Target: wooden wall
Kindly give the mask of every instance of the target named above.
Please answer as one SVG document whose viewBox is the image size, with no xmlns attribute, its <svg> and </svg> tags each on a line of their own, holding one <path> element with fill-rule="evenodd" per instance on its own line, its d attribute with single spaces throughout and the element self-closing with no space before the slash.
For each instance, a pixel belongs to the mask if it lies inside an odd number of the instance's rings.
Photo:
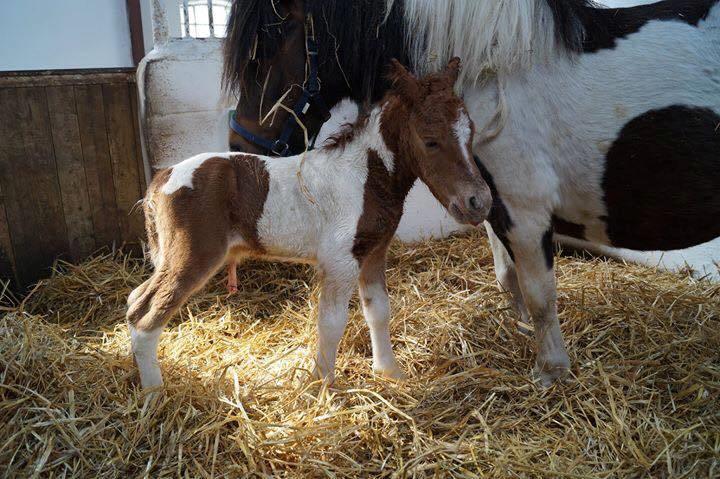
<svg viewBox="0 0 720 479">
<path fill-rule="evenodd" d="M 100 248 L 127 243 L 137 246 L 144 233 L 142 216 L 137 209 L 131 214 L 133 207 L 145 193 L 146 181 L 141 150 L 137 110 L 137 93 L 134 70 L 113 70 L 0 74 L 0 278 L 12 281 L 16 286 L 23 287 L 47 275 L 56 257 L 78 262 Z"/>
</svg>

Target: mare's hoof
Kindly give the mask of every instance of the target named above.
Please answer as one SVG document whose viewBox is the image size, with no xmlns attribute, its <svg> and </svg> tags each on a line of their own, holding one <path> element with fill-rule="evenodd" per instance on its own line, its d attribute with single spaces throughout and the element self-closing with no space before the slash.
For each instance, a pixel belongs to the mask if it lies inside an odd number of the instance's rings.
<svg viewBox="0 0 720 479">
<path fill-rule="evenodd" d="M 527 324 L 522 321 L 516 321 L 516 325 L 518 332 L 519 332 L 524 335 L 529 336 L 533 336 L 534 332 L 531 326 Z"/>
</svg>

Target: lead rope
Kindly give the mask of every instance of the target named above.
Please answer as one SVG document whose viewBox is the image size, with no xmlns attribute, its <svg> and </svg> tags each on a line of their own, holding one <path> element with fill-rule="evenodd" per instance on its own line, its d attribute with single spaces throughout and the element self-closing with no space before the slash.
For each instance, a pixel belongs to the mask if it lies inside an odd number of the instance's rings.
<svg viewBox="0 0 720 479">
<path fill-rule="evenodd" d="M 305 31 L 306 69 L 306 79 L 303 85 L 304 95 L 308 88 L 313 88 L 312 93 L 317 96 L 319 90 L 319 79 L 317 73 L 317 57 L 318 53 L 315 41 L 315 37 L 314 24 L 312 14 L 306 14 Z M 303 194 L 311 204 L 317 205 L 317 203 L 307 187 L 302 174 L 302 170 L 306 159 L 306 155 L 309 149 L 313 148 L 317 134 L 314 136 L 311 146 L 308 141 L 308 133 L 305 125 L 300 122 L 294 112 L 291 112 L 295 117 L 298 124 L 303 130 L 304 136 L 305 150 L 301 153 L 301 157 L 296 174 L 300 189 Z M 309 99 L 302 110 L 304 114 L 310 106 Z M 308 40 L 310 40 L 315 48 L 311 49 Z M 311 82 L 316 84 L 307 85 Z M 313 68 L 315 73 L 313 76 Z"/>
</svg>

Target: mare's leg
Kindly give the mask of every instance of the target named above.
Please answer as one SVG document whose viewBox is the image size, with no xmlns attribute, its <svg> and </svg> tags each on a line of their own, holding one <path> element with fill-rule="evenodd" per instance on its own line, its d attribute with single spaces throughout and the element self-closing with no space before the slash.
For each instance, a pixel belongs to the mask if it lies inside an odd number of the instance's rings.
<svg viewBox="0 0 720 479">
<path fill-rule="evenodd" d="M 540 384 L 547 387 L 567 373 L 570 364 L 557 316 L 557 296 L 554 270 L 553 266 L 552 229 L 550 219 L 538 221 L 542 214 L 535 211 L 510 211 L 515 225 L 509 233 L 510 245 L 514 254 L 518 281 L 526 306 L 533 319 L 537 346 L 537 354 L 535 372 Z"/>
<path fill-rule="evenodd" d="M 406 377 L 395 359 L 390 338 L 389 322 L 390 318 L 390 304 L 386 286 L 385 272 L 386 268 L 385 258 L 387 249 L 387 244 L 377 248 L 366 257 L 361 268 L 359 283 L 359 290 L 364 316 L 369 327 L 372 346 L 373 360 L 373 369 L 378 373 L 384 376 L 395 379 L 402 379 Z"/>
<path fill-rule="evenodd" d="M 523 300 L 522 292 L 520 288 L 514 262 L 503 243 L 493 230 L 491 225 L 486 221 L 485 225 L 489 240 L 493 253 L 494 267 L 497 280 L 502 291 L 509 293 L 511 306 L 512 308 L 519 317 L 521 324 L 517 327 L 520 331 L 526 334 L 530 332 L 522 324 L 529 325 L 530 316 Z"/>
<path fill-rule="evenodd" d="M 340 260 L 335 264 L 321 265 L 323 275 L 319 305 L 318 332 L 318 348 L 316 364 L 316 375 L 330 384 L 334 381 L 337 350 L 345 329 L 347 322 L 349 301 L 357 281 L 358 269 L 354 259 L 347 261 Z"/>
<path fill-rule="evenodd" d="M 174 251 L 169 247 L 166 260 L 159 269 L 144 283 L 131 293 L 127 315 L 127 320 L 130 332 L 132 353 L 139 370 L 142 388 L 148 388 L 162 385 L 162 377 L 157 358 L 157 348 L 163 327 L 189 296 L 204 285 L 222 263 L 226 252 L 222 240 L 213 241 L 203 240 L 207 242 L 200 248 L 190 248 L 190 251 Z"/>
</svg>

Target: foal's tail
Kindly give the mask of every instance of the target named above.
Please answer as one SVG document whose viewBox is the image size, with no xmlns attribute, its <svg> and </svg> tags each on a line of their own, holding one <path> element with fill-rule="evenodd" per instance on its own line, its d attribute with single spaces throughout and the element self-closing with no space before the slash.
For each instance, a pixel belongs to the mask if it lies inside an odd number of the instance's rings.
<svg viewBox="0 0 720 479">
<path fill-rule="evenodd" d="M 158 195 L 163 193 L 159 191 L 162 185 L 168 180 L 169 170 L 162 170 L 156 174 L 147 189 L 146 196 L 142 203 L 145 220 L 145 225 L 149 252 L 151 260 L 157 270 L 161 262 L 160 253 L 160 242 L 158 232 L 157 220 L 158 210 Z"/>
<path fill-rule="evenodd" d="M 148 195 L 143 202 L 143 209 L 145 218 L 145 222 L 148 246 L 150 256 L 154 265 L 158 265 L 159 240 L 156 221 L 156 204 L 151 197 L 148 191 Z"/>
</svg>

